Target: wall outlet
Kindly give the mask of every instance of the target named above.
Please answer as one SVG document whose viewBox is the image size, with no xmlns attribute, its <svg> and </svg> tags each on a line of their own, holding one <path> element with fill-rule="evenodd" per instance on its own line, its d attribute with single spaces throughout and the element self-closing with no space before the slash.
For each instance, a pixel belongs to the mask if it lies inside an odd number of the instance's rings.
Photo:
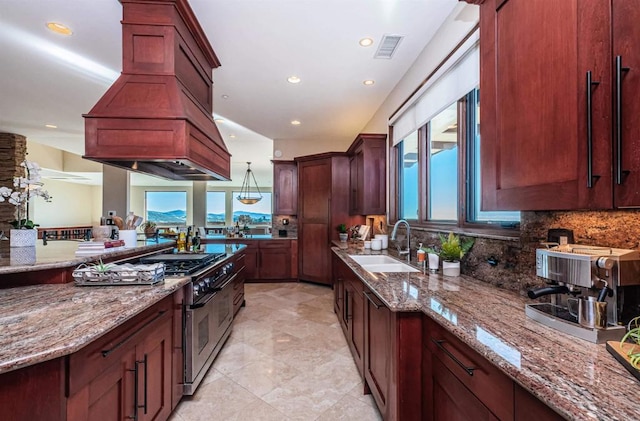
<svg viewBox="0 0 640 421">
<path fill-rule="evenodd" d="M 108 211 L 108 216 L 113 217 L 111 216 L 116 216 L 116 212 L 115 210 L 112 210 Z"/>
</svg>

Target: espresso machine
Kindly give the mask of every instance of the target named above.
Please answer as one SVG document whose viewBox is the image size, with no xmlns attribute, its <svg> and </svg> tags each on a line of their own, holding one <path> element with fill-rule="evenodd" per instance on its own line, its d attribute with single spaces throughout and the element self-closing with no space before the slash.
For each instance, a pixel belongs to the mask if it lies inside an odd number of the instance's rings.
<svg viewBox="0 0 640 421">
<path fill-rule="evenodd" d="M 524 309 L 527 316 L 539 322 L 563 332 L 597 344 L 610 340 L 620 340 L 626 331 L 626 325 L 630 319 L 640 315 L 640 254 L 636 250 L 569 244 L 565 244 L 536 250 L 536 274 L 546 280 L 548 286 L 527 291 L 529 298 L 534 299 L 546 296 L 550 297 L 549 302 L 527 304 Z"/>
</svg>

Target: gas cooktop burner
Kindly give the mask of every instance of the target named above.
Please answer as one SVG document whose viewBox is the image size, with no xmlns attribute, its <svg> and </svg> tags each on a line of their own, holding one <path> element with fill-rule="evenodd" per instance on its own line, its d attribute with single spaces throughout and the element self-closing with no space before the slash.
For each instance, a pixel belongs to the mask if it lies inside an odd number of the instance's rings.
<svg viewBox="0 0 640 421">
<path fill-rule="evenodd" d="M 223 253 L 219 253 L 215 254 L 160 254 L 146 257 L 141 259 L 141 263 L 148 263 L 163 262 L 165 265 L 165 274 L 170 275 L 186 275 L 194 273 L 218 260 L 222 259 L 227 254 Z"/>
</svg>

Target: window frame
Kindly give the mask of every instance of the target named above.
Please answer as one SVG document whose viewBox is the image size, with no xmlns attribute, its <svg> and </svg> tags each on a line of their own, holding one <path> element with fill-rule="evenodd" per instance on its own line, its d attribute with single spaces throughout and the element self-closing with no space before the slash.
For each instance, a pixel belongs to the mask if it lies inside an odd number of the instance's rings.
<svg viewBox="0 0 640 421">
<path fill-rule="evenodd" d="M 470 132 L 471 119 L 475 121 L 475 116 L 469 114 L 469 99 L 477 90 L 473 90 L 457 101 L 458 121 L 458 131 L 457 138 L 459 154 L 458 159 L 458 197 L 460 201 L 457 212 L 457 221 L 429 221 L 428 216 L 429 198 L 427 174 L 429 161 L 427 154 L 429 139 L 429 121 L 418 129 L 418 158 L 419 171 L 418 190 L 419 194 L 418 201 L 419 220 L 408 220 L 412 226 L 440 231 L 454 231 L 462 233 L 473 233 L 511 237 L 519 237 L 520 229 L 520 223 L 514 223 L 506 226 L 498 221 L 492 223 L 486 222 L 471 222 L 468 218 L 470 205 L 469 198 L 473 193 L 473 187 L 471 183 L 469 160 L 468 153 L 473 150 L 473 144 L 474 139 Z M 399 215 L 400 195 L 401 191 L 399 184 L 401 178 L 399 172 L 401 159 L 399 155 L 401 148 L 394 145 L 393 126 L 389 126 L 389 151 L 390 169 L 390 194 L 389 223 L 397 222 Z"/>
</svg>

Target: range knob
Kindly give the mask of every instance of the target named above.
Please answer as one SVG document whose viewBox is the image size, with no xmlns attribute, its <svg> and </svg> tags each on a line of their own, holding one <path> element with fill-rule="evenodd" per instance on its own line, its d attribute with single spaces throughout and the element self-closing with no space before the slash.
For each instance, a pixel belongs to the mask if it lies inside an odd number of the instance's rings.
<svg viewBox="0 0 640 421">
<path fill-rule="evenodd" d="M 209 289 L 211 286 L 211 279 L 209 278 L 205 278 L 204 281 L 202 281 L 206 289 Z"/>
<path fill-rule="evenodd" d="M 208 288 L 205 282 L 204 281 L 200 281 L 198 284 L 199 289 L 201 294 L 207 293 L 206 292 Z"/>
<path fill-rule="evenodd" d="M 195 297 L 199 296 L 201 292 L 200 287 L 199 285 L 195 284 L 193 286 L 193 293 L 194 297 Z"/>
</svg>

